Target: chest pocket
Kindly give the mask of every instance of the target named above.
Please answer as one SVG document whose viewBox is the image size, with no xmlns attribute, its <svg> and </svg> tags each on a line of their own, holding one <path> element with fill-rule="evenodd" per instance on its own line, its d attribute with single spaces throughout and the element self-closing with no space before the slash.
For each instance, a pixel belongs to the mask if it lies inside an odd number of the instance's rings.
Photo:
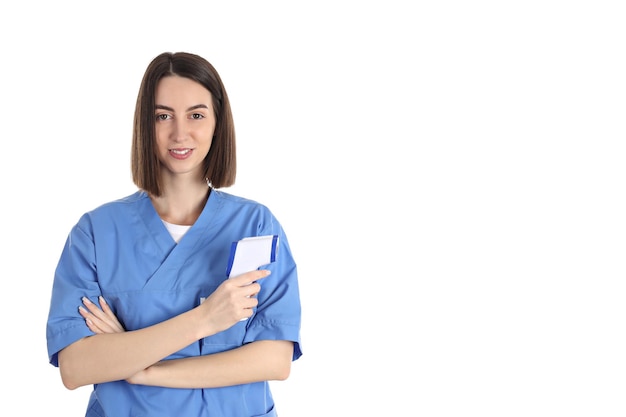
<svg viewBox="0 0 626 417">
<path fill-rule="evenodd" d="M 243 343 L 246 332 L 248 321 L 252 319 L 250 317 L 249 319 L 240 321 L 228 329 L 211 336 L 202 339 L 201 344 L 202 350 L 202 354 L 209 354 L 229 350 L 241 346 Z M 204 302 L 204 297 L 200 298 L 200 302 Z"/>
</svg>

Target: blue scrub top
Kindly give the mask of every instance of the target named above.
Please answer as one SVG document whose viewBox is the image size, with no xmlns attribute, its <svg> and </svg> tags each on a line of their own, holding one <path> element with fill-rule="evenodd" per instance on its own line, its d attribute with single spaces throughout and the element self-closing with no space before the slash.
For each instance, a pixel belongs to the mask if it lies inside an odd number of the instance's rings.
<svg viewBox="0 0 626 417">
<path fill-rule="evenodd" d="M 273 273 L 262 281 L 254 316 L 224 331 L 196 342 L 165 359 L 189 357 L 225 351 L 256 340 L 288 340 L 294 342 L 293 361 L 301 357 L 300 336 L 301 312 L 296 265 L 283 229 L 269 209 L 259 203 L 213 189 L 201 215 L 177 245 L 173 240 L 145 192 L 139 191 L 125 198 L 105 204 L 83 215 L 72 229 L 68 237 L 55 272 L 47 329 L 47 346 L 50 364 L 58 366 L 58 351 L 76 341 L 92 334 L 77 310 L 84 295 L 96 303 L 100 294 L 105 298 L 126 330 L 140 329 L 166 320 L 195 307 L 224 281 L 232 242 L 247 237 L 272 234 L 280 236 L 276 261 L 264 267 Z M 124 380 L 94 385 L 86 416 L 165 416 L 275 416 L 275 411 L 268 381 L 221 388 L 199 389 L 177 389 L 127 384 Z"/>
</svg>

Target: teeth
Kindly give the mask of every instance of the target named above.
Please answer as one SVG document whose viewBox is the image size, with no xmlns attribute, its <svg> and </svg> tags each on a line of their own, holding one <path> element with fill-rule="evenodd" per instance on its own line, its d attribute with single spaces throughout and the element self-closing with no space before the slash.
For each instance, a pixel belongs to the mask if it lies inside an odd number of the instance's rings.
<svg viewBox="0 0 626 417">
<path fill-rule="evenodd" d="M 182 155 L 186 154 L 191 150 L 189 149 L 181 150 L 173 149 L 170 151 L 176 154 Z"/>
</svg>

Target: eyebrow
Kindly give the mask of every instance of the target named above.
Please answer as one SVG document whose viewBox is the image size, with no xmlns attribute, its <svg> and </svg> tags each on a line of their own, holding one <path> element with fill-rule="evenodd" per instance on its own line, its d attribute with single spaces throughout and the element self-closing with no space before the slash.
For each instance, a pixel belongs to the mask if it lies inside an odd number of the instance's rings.
<svg viewBox="0 0 626 417">
<path fill-rule="evenodd" d="M 198 104 L 188 108 L 186 111 L 190 111 L 201 108 L 208 109 L 210 108 L 207 105 L 203 104 Z M 156 109 L 161 109 L 170 111 L 174 112 L 174 109 L 170 107 L 164 105 L 156 104 Z"/>
</svg>

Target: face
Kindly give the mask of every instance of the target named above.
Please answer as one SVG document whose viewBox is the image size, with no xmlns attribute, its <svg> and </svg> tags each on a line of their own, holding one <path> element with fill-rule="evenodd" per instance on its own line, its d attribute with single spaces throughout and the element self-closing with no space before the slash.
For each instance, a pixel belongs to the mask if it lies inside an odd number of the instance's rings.
<svg viewBox="0 0 626 417">
<path fill-rule="evenodd" d="M 216 122 L 213 110 L 211 93 L 199 83 L 187 78 L 176 76 L 169 76 L 160 80 L 156 89 L 156 107 L 155 112 L 156 140 L 158 156 L 162 165 L 161 175 L 186 176 L 195 180 L 202 179 L 203 170 L 202 163 L 210 149 Z"/>
</svg>

